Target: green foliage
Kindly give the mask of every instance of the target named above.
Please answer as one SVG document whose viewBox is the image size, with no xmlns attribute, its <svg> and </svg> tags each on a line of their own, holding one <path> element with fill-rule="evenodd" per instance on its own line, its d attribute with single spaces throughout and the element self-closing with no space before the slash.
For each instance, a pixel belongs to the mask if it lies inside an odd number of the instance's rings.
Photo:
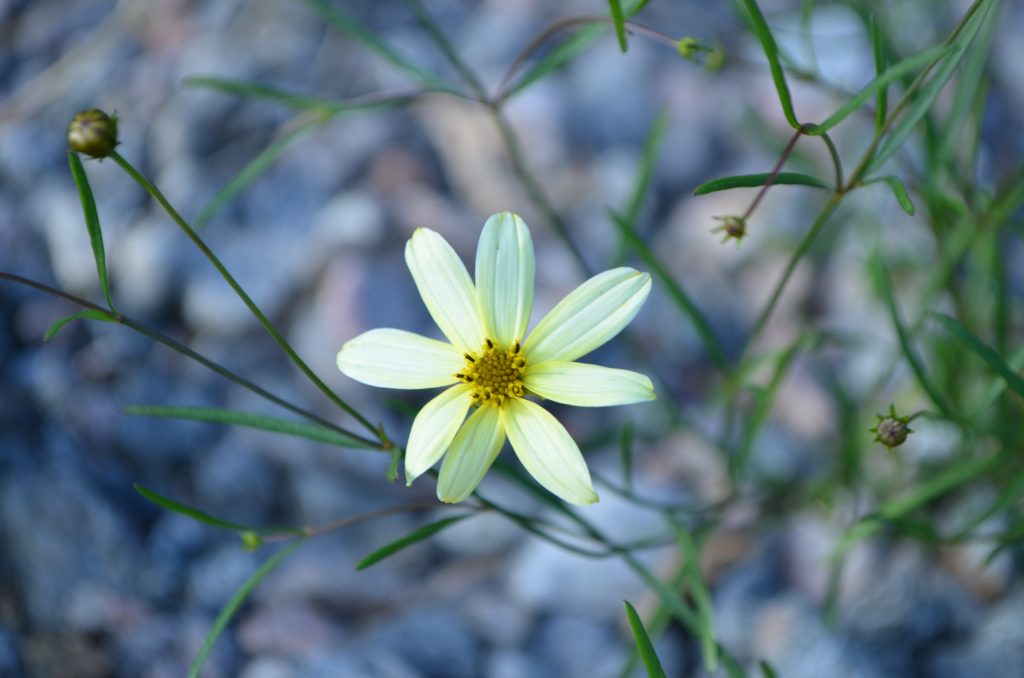
<svg viewBox="0 0 1024 678">
<path fill-rule="evenodd" d="M 458 522 L 466 518 L 469 514 L 450 517 L 428 524 L 401 538 L 371 553 L 359 561 L 356 566 L 357 570 L 365 569 L 404 549 L 428 538 Z"/>
<path fill-rule="evenodd" d="M 637 649 L 643 662 L 649 678 L 665 678 L 666 675 L 641 619 L 632 604 L 627 601 L 623 601 L 626 610 L 627 618 L 631 628 Z"/>
<path fill-rule="evenodd" d="M 698 196 L 731 189 L 760 187 L 769 184 L 773 186 L 780 185 L 800 185 L 829 190 L 832 186 L 817 178 L 806 174 L 787 172 L 763 173 L 729 176 L 711 180 L 703 183 L 693 190 L 693 194 Z"/>
<path fill-rule="evenodd" d="M 78 190 L 87 229 L 96 265 L 99 281 L 108 307 L 111 311 L 115 311 L 110 291 L 109 280 L 106 265 L 105 248 L 96 205 L 87 176 L 81 161 L 77 153 L 68 151 L 68 158 L 73 178 Z"/>
</svg>

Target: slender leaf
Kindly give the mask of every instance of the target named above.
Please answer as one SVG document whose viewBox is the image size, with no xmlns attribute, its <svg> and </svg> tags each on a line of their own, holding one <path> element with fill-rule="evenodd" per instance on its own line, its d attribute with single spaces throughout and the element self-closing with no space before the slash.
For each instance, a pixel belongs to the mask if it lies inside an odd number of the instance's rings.
<svg viewBox="0 0 1024 678">
<path fill-rule="evenodd" d="M 869 33 L 872 44 L 876 74 L 876 78 L 884 73 L 886 64 L 886 53 L 883 36 L 878 24 L 877 17 L 872 14 L 869 18 Z M 877 135 L 884 127 L 888 112 L 888 83 L 879 88 L 877 93 L 875 130 Z"/>
<path fill-rule="evenodd" d="M 644 199 L 649 191 L 655 165 L 669 121 L 669 117 L 667 108 L 662 108 L 655 119 L 645 143 L 632 193 L 623 213 L 624 218 L 631 224 L 636 224 Z"/>
<path fill-rule="evenodd" d="M 956 420 L 957 418 L 941 392 L 932 382 L 914 346 L 910 335 L 900 316 L 891 286 L 888 273 L 881 255 L 876 253 L 871 262 L 871 273 L 877 288 L 887 307 L 904 356 L 911 368 L 919 384 L 942 414 L 947 418 Z"/>
<path fill-rule="evenodd" d="M 355 20 L 328 0 L 304 0 L 311 7 L 336 29 L 348 35 L 361 43 L 384 60 L 413 76 L 430 87 L 447 91 L 454 91 L 454 89 L 437 76 L 422 68 L 397 52 L 379 38 L 377 34 Z"/>
<path fill-rule="evenodd" d="M 678 543 L 685 561 L 684 570 L 686 576 L 685 580 L 694 603 L 697 615 L 697 634 L 700 641 L 705 662 L 709 666 L 709 670 L 713 671 L 718 661 L 717 646 L 714 635 L 713 607 L 710 593 L 700 570 L 698 550 L 690 533 L 674 520 L 673 525 Z"/>
<path fill-rule="evenodd" d="M 945 314 L 930 312 L 928 315 L 938 321 L 945 329 L 965 346 L 984 360 L 992 369 L 1006 380 L 1007 385 L 1019 395 L 1024 396 L 1024 379 L 1006 363 L 1004 359 L 991 347 L 983 342 L 974 334 L 955 319 Z"/>
<path fill-rule="evenodd" d="M 870 179 L 863 182 L 864 186 L 875 183 L 885 183 L 891 190 L 898 203 L 905 213 L 911 216 L 915 214 L 915 207 L 903 182 L 897 177 L 893 175 L 888 175 Z"/>
<path fill-rule="evenodd" d="M 198 678 L 200 672 L 215 644 L 221 634 L 241 606 L 260 582 L 276 568 L 304 542 L 296 541 L 281 549 L 259 567 L 233 595 L 220 611 L 189 669 L 188 678 Z"/>
<path fill-rule="evenodd" d="M 767 173 L 728 176 L 712 180 L 700 185 L 692 191 L 694 195 L 703 195 L 736 188 L 750 188 L 763 186 L 771 179 L 771 186 L 782 185 L 801 185 L 829 190 L 833 188 L 827 183 L 815 177 L 801 173 L 779 172 L 774 175 Z"/>
<path fill-rule="evenodd" d="M 938 45 L 923 51 L 899 62 L 888 69 L 874 79 L 834 113 L 821 123 L 808 127 L 807 134 L 816 135 L 825 133 L 840 123 L 866 103 L 869 99 L 877 94 L 881 95 L 890 83 L 901 78 L 907 74 L 934 62 L 953 50 L 950 46 Z"/>
<path fill-rule="evenodd" d="M 1000 455 L 996 454 L 985 457 L 971 457 L 949 467 L 926 480 L 901 497 L 885 503 L 878 511 L 863 518 L 844 536 L 833 556 L 834 563 L 838 561 L 855 545 L 865 538 L 873 534 L 885 524 L 898 520 L 908 513 L 938 498 L 988 472 L 1003 460 Z"/>
<path fill-rule="evenodd" d="M 783 113 L 788 123 L 795 129 L 799 129 L 800 125 L 794 110 L 791 97 L 779 56 L 779 50 L 763 14 L 757 4 L 756 0 L 737 0 L 746 10 L 752 28 L 761 45 L 766 57 L 777 92 Z"/>
<path fill-rule="evenodd" d="M 105 249 L 96 205 L 89 182 L 80 158 L 76 152 L 68 151 L 69 162 L 74 181 L 77 187 L 83 210 L 84 218 L 93 252 L 99 280 L 108 308 L 116 312 L 111 296 L 105 258 Z"/>
<path fill-rule="evenodd" d="M 627 421 L 622 427 L 619 441 L 620 457 L 622 468 L 623 482 L 623 486 L 632 490 L 633 446 L 633 427 L 632 423 Z"/>
<path fill-rule="evenodd" d="M 1002 394 L 1007 388 L 1007 381 L 1001 377 L 997 376 L 993 380 L 989 387 L 985 392 L 972 412 L 970 419 L 975 419 L 991 406 Z M 1017 349 L 1007 362 L 1009 368 L 1016 373 L 1024 368 L 1024 344 Z"/>
<path fill-rule="evenodd" d="M 371 553 L 359 561 L 356 566 L 356 570 L 363 570 L 404 549 L 428 538 L 448 527 L 468 517 L 470 513 L 446 518 L 421 527 L 408 535 L 389 544 Z"/>
<path fill-rule="evenodd" d="M 646 630 L 638 614 L 630 602 L 624 601 L 627 616 L 634 638 L 635 644 L 646 669 L 649 678 L 666 678 L 666 675 Z"/>
<path fill-rule="evenodd" d="M 71 322 L 78 319 L 89 319 L 107 322 L 112 322 L 114 318 L 108 313 L 91 309 L 87 309 L 73 314 L 60 319 L 51 325 L 46 331 L 44 335 L 44 341 L 49 341 L 65 326 Z"/>
<path fill-rule="evenodd" d="M 625 239 L 664 284 L 670 296 L 694 325 L 709 355 L 719 368 L 726 371 L 730 368 L 729 361 L 709 322 L 681 286 L 661 263 L 644 240 L 622 216 L 609 210 L 609 216 Z"/>
<path fill-rule="evenodd" d="M 164 508 L 186 516 L 203 523 L 220 528 L 238 532 L 263 532 L 264 530 L 219 519 L 199 510 L 163 496 L 135 482 L 134 487 L 137 492 L 152 502 Z"/>
<path fill-rule="evenodd" d="M 971 534 L 979 525 L 991 517 L 1008 508 L 1024 496 L 1024 472 L 1017 472 L 1002 489 L 990 506 L 965 524 L 958 532 L 958 537 L 964 538 Z"/>
<path fill-rule="evenodd" d="M 241 426 L 294 436 L 341 447 L 371 449 L 370 445 L 339 432 L 319 426 L 252 413 L 216 408 L 181 406 L 129 406 L 123 411 L 132 415 L 172 418 Z"/>
<path fill-rule="evenodd" d="M 625 26 L 625 19 L 623 10 L 620 0 L 609 0 L 610 10 L 617 38 L 622 52 L 626 53 L 628 49 Z"/>
<path fill-rule="evenodd" d="M 551 73 L 559 69 L 574 57 L 585 49 L 596 39 L 605 33 L 607 27 L 603 24 L 593 24 L 580 29 L 529 68 L 515 84 L 509 88 L 504 96 L 506 100 Z M 639 0 L 624 8 L 624 14 L 627 19 L 639 11 L 647 4 L 648 0 Z"/>
<path fill-rule="evenodd" d="M 936 71 L 924 85 L 915 99 L 883 141 L 868 167 L 868 172 L 880 167 L 898 150 L 920 121 L 925 116 L 966 53 L 969 45 L 983 24 L 985 18 L 993 3 L 983 2 L 978 4 L 950 44 L 950 51 L 941 60 Z"/>
<path fill-rule="evenodd" d="M 763 676 L 763 678 L 778 678 L 777 674 L 772 665 L 765 660 L 761 660 L 759 663 Z"/>
</svg>

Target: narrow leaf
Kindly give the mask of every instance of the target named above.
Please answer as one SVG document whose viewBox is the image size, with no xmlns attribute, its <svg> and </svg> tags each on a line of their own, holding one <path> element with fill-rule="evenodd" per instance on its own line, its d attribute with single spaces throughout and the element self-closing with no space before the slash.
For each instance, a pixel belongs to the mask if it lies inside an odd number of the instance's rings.
<svg viewBox="0 0 1024 678">
<path fill-rule="evenodd" d="M 897 177 L 893 175 L 877 177 L 863 182 L 865 186 L 874 183 L 884 182 L 891 190 L 898 203 L 905 213 L 911 216 L 915 214 L 915 207 L 903 182 Z"/>
<path fill-rule="evenodd" d="M 423 69 L 397 52 L 380 39 L 378 35 L 352 18 L 328 0 L 306 0 L 304 1 L 326 20 L 333 27 L 360 42 L 374 53 L 397 68 L 410 74 L 425 84 L 433 88 L 448 91 L 456 90 L 432 73 Z"/>
<path fill-rule="evenodd" d="M 1024 396 L 1024 379 L 1006 363 L 1004 359 L 991 347 L 983 342 L 974 334 L 955 319 L 945 314 L 930 312 L 929 316 L 935 319 L 951 334 L 969 349 L 980 357 L 996 372 L 1006 380 L 1007 385 L 1019 395 Z"/>
<path fill-rule="evenodd" d="M 443 519 L 421 527 L 408 535 L 389 544 L 371 553 L 359 561 L 356 566 L 356 570 L 363 570 L 406 548 L 430 537 L 444 529 L 468 517 L 471 514 L 464 514 Z"/>
<path fill-rule="evenodd" d="M 262 532 L 261 528 L 256 528 L 227 521 L 214 517 L 206 513 L 163 496 L 135 482 L 133 485 L 136 491 L 150 501 L 164 508 L 186 516 L 200 522 L 219 528 L 240 532 L 248 531 L 257 532 Z"/>
<path fill-rule="evenodd" d="M 729 176 L 716 179 L 701 184 L 693 191 L 693 195 L 702 195 L 735 188 L 750 188 L 764 186 L 771 177 L 771 185 L 801 185 L 830 190 L 831 186 L 825 182 L 815 177 L 800 173 L 780 172 L 773 176 L 769 173 L 763 173 Z"/>
<path fill-rule="evenodd" d="M 872 44 L 875 64 L 876 76 L 880 76 L 885 72 L 886 58 L 886 53 L 883 36 L 880 29 L 875 15 L 871 15 L 869 21 L 869 31 Z M 877 90 L 875 133 L 879 133 L 884 127 L 888 112 L 888 83 L 882 86 Z"/>
<path fill-rule="evenodd" d="M 609 210 L 609 216 L 627 242 L 665 286 L 674 302 L 679 306 L 682 313 L 690 319 L 699 335 L 709 355 L 719 368 L 727 372 L 730 368 L 729 361 L 720 342 L 714 332 L 709 322 L 682 287 L 661 263 L 647 244 L 629 223 L 625 221 L 621 215 Z"/>
<path fill-rule="evenodd" d="M 770 663 L 765 660 L 761 660 L 759 664 L 764 678 L 778 678 L 776 672 Z"/>
<path fill-rule="evenodd" d="M 81 311 L 60 319 L 51 325 L 46 331 L 44 335 L 44 341 L 50 341 L 64 326 L 77 319 L 89 319 L 107 322 L 114 321 L 110 314 L 100 311 L 90 309 Z"/>
<path fill-rule="evenodd" d="M 182 406 L 130 406 L 123 409 L 127 414 L 143 416 L 172 418 L 241 426 L 294 436 L 341 447 L 371 449 L 369 445 L 339 432 L 320 426 L 240 411 L 215 408 Z"/>
<path fill-rule="evenodd" d="M 991 8 L 993 2 L 980 2 L 971 9 L 972 14 L 967 19 L 962 28 L 950 44 L 950 50 L 941 60 L 935 72 L 921 89 L 916 98 L 887 136 L 882 143 L 867 169 L 868 172 L 880 167 L 898 150 L 930 108 L 959 64 L 966 52 L 969 45 L 980 29 L 988 12 Z"/>
<path fill-rule="evenodd" d="M 68 151 L 69 162 L 74 181 L 77 187 L 83 210 L 84 218 L 93 252 L 100 284 L 108 306 L 113 311 L 115 309 L 111 296 L 105 258 L 105 248 L 96 205 L 89 182 L 80 158 L 76 152 Z"/>
<path fill-rule="evenodd" d="M 778 47 L 763 15 L 755 0 L 737 0 L 746 10 L 752 28 L 761 45 L 766 57 L 784 115 L 788 123 L 795 129 L 799 129 L 800 125 L 794 110 L 791 97 L 780 60 Z"/>
<path fill-rule="evenodd" d="M 644 145 L 643 152 L 631 195 L 623 213 L 624 218 L 631 224 L 636 224 L 644 199 L 649 191 L 655 165 L 669 121 L 669 116 L 666 108 L 662 108 L 656 117 Z"/>
<path fill-rule="evenodd" d="M 634 607 L 628 601 L 624 601 L 627 616 L 634 638 L 635 644 L 646 669 L 649 678 L 666 678 L 666 675 L 646 630 Z"/>
<path fill-rule="evenodd" d="M 903 355 L 911 368 L 919 384 L 943 415 L 947 418 L 956 420 L 957 418 L 941 392 L 932 382 L 913 344 L 911 336 L 901 318 L 891 286 L 887 269 L 881 255 L 876 253 L 871 262 L 871 273 L 875 284 L 889 312 L 892 323 L 897 335 Z"/>
<path fill-rule="evenodd" d="M 241 606 L 260 582 L 275 569 L 293 552 L 304 542 L 296 541 L 281 549 L 259 567 L 253 575 L 240 587 L 219 612 L 199 651 L 193 661 L 189 669 L 188 678 L 198 678 L 200 672 L 215 644 L 221 634 Z"/>
<path fill-rule="evenodd" d="M 185 86 L 211 89 L 233 95 L 270 101 L 296 110 L 326 113 L 340 113 L 353 111 L 394 107 L 408 102 L 419 96 L 422 92 L 409 92 L 391 95 L 376 95 L 344 99 L 336 99 L 312 96 L 292 92 L 269 85 L 247 81 L 204 76 L 196 76 L 184 79 Z"/>
<path fill-rule="evenodd" d="M 945 45 L 939 45 L 925 50 L 894 65 L 874 79 L 834 113 L 821 123 L 813 126 L 808 126 L 807 134 L 816 135 L 825 133 L 843 121 L 851 114 L 863 106 L 869 99 L 877 94 L 884 92 L 889 84 L 909 73 L 934 62 L 953 50 Z"/>
<path fill-rule="evenodd" d="M 697 616 L 697 630 L 706 664 L 710 671 L 714 671 L 718 661 L 717 645 L 714 635 L 713 607 L 709 591 L 699 567 L 699 553 L 691 535 L 678 522 L 672 521 L 685 564 L 686 582 L 695 605 Z"/>
<path fill-rule="evenodd" d="M 620 0 L 609 0 L 610 9 L 617 38 L 622 52 L 626 53 L 628 49 L 625 26 L 625 19 L 623 10 L 621 5 Z"/>
</svg>

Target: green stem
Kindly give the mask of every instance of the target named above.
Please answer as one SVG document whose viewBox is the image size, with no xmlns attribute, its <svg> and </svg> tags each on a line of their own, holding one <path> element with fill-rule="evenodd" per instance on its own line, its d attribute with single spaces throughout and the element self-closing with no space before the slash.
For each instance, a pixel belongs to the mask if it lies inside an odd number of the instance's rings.
<svg viewBox="0 0 1024 678">
<path fill-rule="evenodd" d="M 381 447 L 381 442 L 366 438 L 337 425 L 309 411 L 299 407 L 270 392 L 219 364 L 203 356 L 187 346 L 120 313 L 113 313 L 103 307 L 71 294 L 36 281 L 14 274 L 0 271 L 0 280 L 8 280 L 66 300 L 79 306 L 106 314 L 110 321 L 129 328 L 189 358 L 234 383 L 275 404 L 308 420 L 373 447 Z"/>
<path fill-rule="evenodd" d="M 480 80 L 464 60 L 460 57 L 452 44 L 436 22 L 419 0 L 405 0 L 405 3 L 416 16 L 418 21 L 430 35 L 448 60 L 473 91 L 475 96 L 481 103 L 488 100 L 487 94 Z"/>
<path fill-rule="evenodd" d="M 155 199 L 196 246 L 208 259 L 260 323 L 293 362 L 328 399 L 355 418 L 361 425 L 376 435 L 378 431 L 376 427 L 343 400 L 321 380 L 294 350 L 197 233 L 172 206 L 159 189 L 117 152 L 113 152 L 110 157 L 131 177 Z"/>
</svg>

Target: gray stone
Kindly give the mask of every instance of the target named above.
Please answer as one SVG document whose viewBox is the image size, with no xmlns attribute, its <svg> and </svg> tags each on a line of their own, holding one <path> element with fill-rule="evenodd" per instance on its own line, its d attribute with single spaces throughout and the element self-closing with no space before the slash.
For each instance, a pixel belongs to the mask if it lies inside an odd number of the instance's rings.
<svg viewBox="0 0 1024 678">
<path fill-rule="evenodd" d="M 480 674 L 482 659 L 478 640 L 463 620 L 454 613 L 444 608 L 422 608 L 407 611 L 404 615 L 374 629 L 365 641 L 368 645 L 388 648 L 427 678 L 474 678 Z"/>
<path fill-rule="evenodd" d="M 624 642 L 615 636 L 609 626 L 595 622 L 591 618 L 560 615 L 545 622 L 538 630 L 538 651 L 555 670 L 553 674 L 565 678 L 608 678 L 619 675 L 627 656 Z"/>
</svg>

